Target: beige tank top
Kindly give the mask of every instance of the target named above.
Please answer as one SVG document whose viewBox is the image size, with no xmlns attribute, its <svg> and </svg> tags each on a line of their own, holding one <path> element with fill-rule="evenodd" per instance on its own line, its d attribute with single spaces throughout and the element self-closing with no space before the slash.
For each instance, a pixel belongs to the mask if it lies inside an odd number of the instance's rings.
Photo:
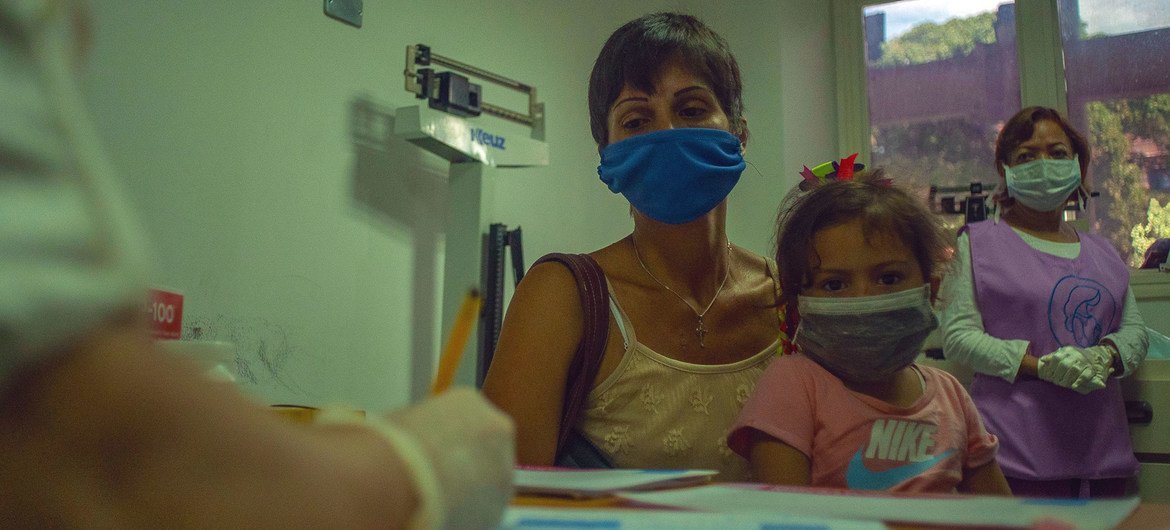
<svg viewBox="0 0 1170 530">
<path fill-rule="evenodd" d="M 580 430 L 620 468 L 714 469 L 720 472 L 716 481 L 749 481 L 753 478 L 747 461 L 730 450 L 726 443 L 727 434 L 763 370 L 780 351 L 780 338 L 759 353 L 735 363 L 718 365 L 693 364 L 672 359 L 656 352 L 638 342 L 633 326 L 609 288 L 610 303 L 625 344 L 624 355 L 615 371 L 589 393 Z M 769 276 L 776 282 L 774 260 L 767 259 Z"/>
</svg>

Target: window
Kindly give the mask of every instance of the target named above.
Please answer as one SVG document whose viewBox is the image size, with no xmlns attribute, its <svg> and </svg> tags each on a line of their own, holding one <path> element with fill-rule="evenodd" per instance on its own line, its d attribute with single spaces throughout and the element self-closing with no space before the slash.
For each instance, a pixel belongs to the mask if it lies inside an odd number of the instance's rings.
<svg viewBox="0 0 1170 530">
<path fill-rule="evenodd" d="M 864 7 L 866 78 L 869 113 L 871 160 L 920 190 L 934 189 L 932 204 L 955 229 L 967 218 L 963 202 L 969 195 L 972 184 L 991 190 L 998 180 L 993 163 L 994 140 L 1003 121 L 1020 108 L 1019 76 L 1017 67 L 1014 4 L 997 0 L 957 2 L 946 0 L 908 0 Z"/>
<path fill-rule="evenodd" d="M 1170 203 L 1170 175 L 1167 171 L 1168 150 L 1170 146 L 1170 0 L 1062 0 L 1058 3 L 1061 39 L 1064 52 L 1069 117 L 1075 127 L 1087 134 L 1094 157 L 1090 170 L 1091 188 L 1101 195 L 1091 203 L 1088 218 L 1094 231 L 1109 238 L 1132 265 L 1139 265 L 1144 252 L 1155 239 L 1170 236 L 1166 231 L 1170 224 L 1163 207 Z"/>
<path fill-rule="evenodd" d="M 1100 194 L 1079 217 L 1084 226 L 1110 239 L 1130 264 L 1138 264 L 1146 247 L 1155 239 L 1170 235 L 1170 0 L 1051 0 L 1014 3 L 1009 0 L 902 0 L 834 0 L 835 12 L 861 18 L 855 30 L 835 34 L 839 79 L 856 79 L 857 93 L 838 94 L 842 148 L 869 151 L 867 158 L 922 188 L 924 197 L 931 186 L 940 191 L 932 204 L 936 210 L 944 209 L 939 198 L 952 197 L 955 214 L 946 217 L 954 227 L 964 220 L 959 204 L 971 182 L 983 182 L 985 191 L 997 182 L 992 153 L 1000 125 L 1023 105 L 1042 105 L 1060 109 L 1091 142 L 1094 158 L 1089 177 L 1091 188 Z"/>
</svg>

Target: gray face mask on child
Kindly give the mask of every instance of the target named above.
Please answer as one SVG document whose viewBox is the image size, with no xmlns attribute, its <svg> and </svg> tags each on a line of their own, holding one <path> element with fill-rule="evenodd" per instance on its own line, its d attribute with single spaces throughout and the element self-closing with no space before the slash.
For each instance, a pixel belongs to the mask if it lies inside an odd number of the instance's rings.
<svg viewBox="0 0 1170 530">
<path fill-rule="evenodd" d="M 930 285 L 892 293 L 863 297 L 798 297 L 799 324 L 794 340 L 804 353 L 840 378 L 855 382 L 872 382 L 884 379 L 913 362 L 919 353 L 926 338 L 939 324 L 930 306 Z"/>
</svg>

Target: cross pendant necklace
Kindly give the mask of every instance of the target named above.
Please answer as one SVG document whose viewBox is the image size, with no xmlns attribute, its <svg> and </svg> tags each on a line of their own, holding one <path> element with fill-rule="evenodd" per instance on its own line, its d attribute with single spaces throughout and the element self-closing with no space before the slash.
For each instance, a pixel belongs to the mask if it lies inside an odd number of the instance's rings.
<svg viewBox="0 0 1170 530">
<path fill-rule="evenodd" d="M 701 348 L 705 348 L 705 344 L 704 340 L 705 336 L 710 330 L 704 326 L 703 319 L 705 315 L 711 308 L 723 289 L 730 275 L 730 260 L 731 244 L 727 242 L 728 258 L 727 266 L 724 277 L 711 300 L 701 312 L 697 309 L 687 300 L 652 274 L 646 266 L 640 255 L 635 239 L 631 235 L 631 240 L 636 257 L 639 263 L 648 276 L 656 283 L 685 303 L 699 319 L 695 331 Z"/>
</svg>

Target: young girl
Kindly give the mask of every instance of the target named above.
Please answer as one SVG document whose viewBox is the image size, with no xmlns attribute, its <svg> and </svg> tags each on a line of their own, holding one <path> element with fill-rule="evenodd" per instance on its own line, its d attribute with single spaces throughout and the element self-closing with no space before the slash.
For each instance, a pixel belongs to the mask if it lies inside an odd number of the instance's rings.
<svg viewBox="0 0 1170 530">
<path fill-rule="evenodd" d="M 795 339 L 799 352 L 779 358 L 766 369 L 728 437 L 729 448 L 749 459 L 758 480 L 774 484 L 903 492 L 1011 494 L 995 459 L 998 440 L 986 431 L 970 398 L 956 378 L 941 370 L 912 364 L 926 337 L 938 324 L 931 308 L 930 278 L 948 250 L 931 214 L 912 195 L 891 186 L 880 170 L 852 177 L 852 158 L 843 160 L 840 169 L 781 214 L 777 258 L 781 265 L 782 301 L 799 321 Z"/>
</svg>

